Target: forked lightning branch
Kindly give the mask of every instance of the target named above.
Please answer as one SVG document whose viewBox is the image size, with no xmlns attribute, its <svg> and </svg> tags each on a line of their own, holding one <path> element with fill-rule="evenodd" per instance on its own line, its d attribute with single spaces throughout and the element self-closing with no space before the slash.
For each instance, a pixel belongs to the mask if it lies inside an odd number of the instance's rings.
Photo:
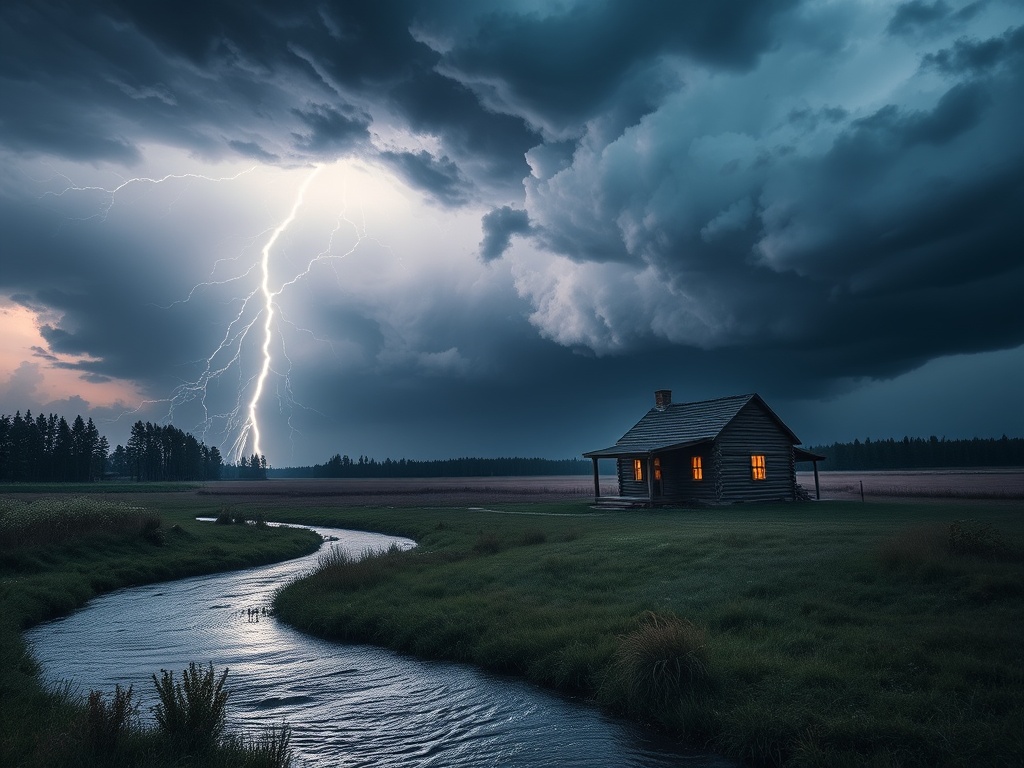
<svg viewBox="0 0 1024 768">
<path fill-rule="evenodd" d="M 257 283 L 239 291 L 241 307 L 226 325 L 215 348 L 200 363 L 203 369 L 199 375 L 176 386 L 167 397 L 145 400 L 125 415 L 137 413 L 147 407 L 162 404 L 167 407 L 162 420 L 173 424 L 178 410 L 190 403 L 198 403 L 202 414 L 201 422 L 193 429 L 205 441 L 215 431 L 226 459 L 236 462 L 252 454 L 262 456 L 264 452 L 260 413 L 270 376 L 279 376 L 283 382 L 278 394 L 291 406 L 298 406 L 291 393 L 291 362 L 281 330 L 281 311 L 278 302 L 282 292 L 308 275 L 315 264 L 322 260 L 343 258 L 353 253 L 366 238 L 364 229 L 346 217 L 342 204 L 326 249 L 304 260 L 306 266 L 276 284 L 272 278 L 275 254 L 281 238 L 295 222 L 305 202 L 308 189 L 324 167 L 318 164 L 307 174 L 295 193 L 286 217 L 264 229 L 258 237 L 266 236 L 257 261 L 240 274 L 229 278 L 203 281 L 193 286 L 186 297 L 171 305 L 191 302 L 200 288 L 240 284 L 255 278 Z M 62 197 L 78 192 L 99 192 L 105 201 L 95 213 L 74 219 L 106 221 L 119 196 L 127 194 L 132 186 L 142 184 L 161 185 L 185 180 L 218 183 L 234 181 L 255 169 L 250 168 L 232 176 L 215 177 L 192 173 L 166 175 L 158 178 L 140 177 L 127 179 L 114 187 L 76 186 L 65 176 L 69 186 L 51 196 Z M 215 412 L 210 403 L 211 386 L 229 374 L 237 376 L 237 393 L 228 411 Z M 343 224 L 350 225 L 356 241 L 343 253 L 334 253 L 334 237 Z M 244 350 L 258 349 L 255 366 L 246 362 Z M 289 416 L 289 428 L 294 429 Z"/>
</svg>

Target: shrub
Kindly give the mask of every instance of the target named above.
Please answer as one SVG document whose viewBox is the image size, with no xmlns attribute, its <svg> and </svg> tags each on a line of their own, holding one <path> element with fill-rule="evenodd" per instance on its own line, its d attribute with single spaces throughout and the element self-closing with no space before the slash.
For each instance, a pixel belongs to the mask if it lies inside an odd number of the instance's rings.
<svg viewBox="0 0 1024 768">
<path fill-rule="evenodd" d="M 665 616 L 649 612 L 641 620 L 638 629 L 621 637 L 612 663 L 605 695 L 618 700 L 630 713 L 643 716 L 661 715 L 683 704 L 684 700 L 707 693 L 711 680 L 708 659 L 707 632 L 688 621 L 672 615 Z"/>
<path fill-rule="evenodd" d="M 132 685 L 123 690 L 118 684 L 114 692 L 113 699 L 109 704 L 105 701 L 102 692 L 94 690 L 89 693 L 87 704 L 87 741 L 94 753 L 108 755 L 114 752 L 122 738 L 134 728 L 137 717 L 137 704 L 132 703 L 133 693 Z"/>
<path fill-rule="evenodd" d="M 225 724 L 225 709 L 228 693 L 224 688 L 227 675 L 227 669 L 217 678 L 211 664 L 204 670 L 193 662 L 182 672 L 182 682 L 176 683 L 171 672 L 162 669 L 160 680 L 153 674 L 153 680 L 160 700 L 153 710 L 158 727 L 168 739 L 190 752 L 209 750 L 215 746 L 223 733 Z"/>
</svg>

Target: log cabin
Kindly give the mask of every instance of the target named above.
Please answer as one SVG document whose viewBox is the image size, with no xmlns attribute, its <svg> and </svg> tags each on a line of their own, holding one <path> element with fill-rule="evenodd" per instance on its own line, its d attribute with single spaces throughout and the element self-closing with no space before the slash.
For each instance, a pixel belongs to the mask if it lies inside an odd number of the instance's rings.
<svg viewBox="0 0 1024 768">
<path fill-rule="evenodd" d="M 814 461 L 815 493 L 820 498 L 817 463 L 824 458 L 797 447 L 801 441 L 756 393 L 696 402 L 673 403 L 671 390 L 657 390 L 654 407 L 611 447 L 582 454 L 593 461 L 596 503 L 602 506 L 653 506 L 663 504 L 722 504 L 739 502 L 793 500 L 808 497 L 796 481 L 795 462 Z M 600 459 L 616 459 L 618 496 L 601 496 L 598 465 Z"/>
</svg>

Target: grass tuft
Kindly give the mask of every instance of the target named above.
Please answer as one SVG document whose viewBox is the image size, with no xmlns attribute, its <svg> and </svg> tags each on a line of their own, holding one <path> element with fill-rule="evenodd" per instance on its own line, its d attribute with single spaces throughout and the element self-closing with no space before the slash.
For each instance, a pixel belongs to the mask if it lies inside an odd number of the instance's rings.
<svg viewBox="0 0 1024 768">
<path fill-rule="evenodd" d="M 217 744 L 223 734 L 225 723 L 225 710 L 229 692 L 224 689 L 228 670 L 224 670 L 218 679 L 214 672 L 212 663 L 204 670 L 193 662 L 182 672 L 182 682 L 174 682 L 173 673 L 163 669 L 159 679 L 153 674 L 153 679 L 160 701 L 152 710 L 160 731 L 173 743 L 190 753 L 210 751 Z"/>
<path fill-rule="evenodd" d="M 672 615 L 665 615 L 647 612 L 642 618 L 637 629 L 621 637 L 610 670 L 605 694 L 621 701 L 627 711 L 636 715 L 651 715 L 678 708 L 687 700 L 704 694 L 710 689 L 711 679 L 708 657 L 708 640 L 706 631 L 690 622 Z"/>
<path fill-rule="evenodd" d="M 397 565 L 403 552 L 399 547 L 393 545 L 385 550 L 375 550 L 369 549 L 356 556 L 339 547 L 332 547 L 318 556 L 318 565 L 313 574 L 318 587 L 322 589 L 360 589 L 375 585 L 384 580 Z"/>
<path fill-rule="evenodd" d="M 110 754 L 115 752 L 120 744 L 137 726 L 138 706 L 133 700 L 133 686 L 123 689 L 117 684 L 112 700 L 108 704 L 100 691 L 91 691 L 87 699 L 86 737 L 91 750 L 96 754 Z"/>
</svg>

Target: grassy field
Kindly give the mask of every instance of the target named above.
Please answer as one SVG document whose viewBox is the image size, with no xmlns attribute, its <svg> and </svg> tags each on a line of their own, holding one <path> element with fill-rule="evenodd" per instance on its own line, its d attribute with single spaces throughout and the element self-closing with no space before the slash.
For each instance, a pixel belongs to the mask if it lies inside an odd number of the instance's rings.
<svg viewBox="0 0 1024 768">
<path fill-rule="evenodd" d="M 0 497 L 0 766 L 213 765 L 275 765 L 262 754 L 231 738 L 220 739 L 221 749 L 205 752 L 203 759 L 183 757 L 191 749 L 178 749 L 157 734 L 130 727 L 122 705 L 129 703 L 111 691 L 87 701 L 88 692 L 44 689 L 19 631 L 38 622 L 70 612 L 97 594 L 122 587 L 274 562 L 314 551 L 321 540 L 310 531 L 251 525 L 215 525 L 195 522 L 196 515 L 216 516 L 218 506 L 178 494 L 146 493 L 130 500 L 65 495 L 28 499 L 20 495 Z"/>
<path fill-rule="evenodd" d="M 930 501 L 731 506 L 725 509 L 594 512 L 585 501 L 494 505 L 485 508 L 332 508 L 308 502 L 300 508 L 273 510 L 274 517 L 411 536 L 421 545 L 409 553 L 392 552 L 361 562 L 327 562 L 318 574 L 283 589 L 275 603 L 280 617 L 305 631 L 343 641 L 371 642 L 420 656 L 464 661 L 598 700 L 615 712 L 668 729 L 691 743 L 756 765 L 907 766 L 1024 765 L 1024 663 L 1020 634 L 1024 619 L 1024 507 L 1019 501 Z"/>
</svg>

